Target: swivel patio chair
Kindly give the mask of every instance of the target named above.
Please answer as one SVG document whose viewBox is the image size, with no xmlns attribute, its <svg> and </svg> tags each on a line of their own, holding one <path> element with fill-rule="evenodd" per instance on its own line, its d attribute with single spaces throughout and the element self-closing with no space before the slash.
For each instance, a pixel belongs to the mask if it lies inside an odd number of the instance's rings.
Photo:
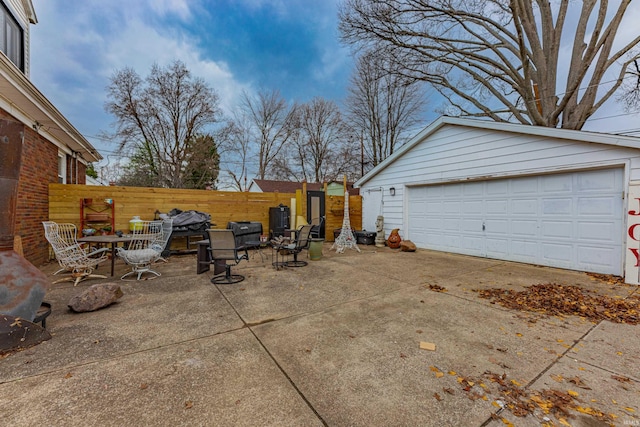
<svg viewBox="0 0 640 427">
<path fill-rule="evenodd" d="M 45 232 L 45 237 L 52 247 L 61 269 L 54 274 L 64 271 L 71 272 L 70 276 L 54 281 L 53 284 L 59 283 L 65 281 L 73 281 L 75 286 L 81 281 L 90 278 L 107 278 L 103 275 L 93 274 L 98 265 L 108 259 L 107 254 L 110 248 L 101 248 L 94 251 L 90 252 L 77 242 L 77 229 L 75 225 L 66 223 L 61 224 L 51 221 L 45 221 L 43 224 Z"/>
<path fill-rule="evenodd" d="M 310 233 L 310 237 L 313 238 L 321 238 L 322 231 L 325 220 L 325 216 L 321 216 L 323 217 L 312 219 L 311 223 L 312 227 Z"/>
<path fill-rule="evenodd" d="M 230 229 L 208 229 L 209 239 L 209 249 L 211 262 L 214 264 L 214 277 L 210 280 L 214 284 L 229 284 L 238 283 L 244 280 L 244 276 L 236 274 L 231 274 L 231 267 L 239 264 L 240 261 L 249 259 L 248 253 L 245 246 L 237 246 L 234 232 Z M 219 271 L 217 267 L 224 268 L 224 276 L 221 275 L 222 271 L 218 272 Z"/>
<path fill-rule="evenodd" d="M 152 269 L 152 265 L 161 258 L 163 248 L 161 242 L 163 238 L 163 232 L 162 221 L 140 221 L 135 224 L 135 227 L 131 234 L 132 237 L 127 246 L 117 248 L 117 255 L 121 257 L 125 263 L 131 266 L 131 270 L 122 276 L 120 280 L 126 280 L 127 276 L 137 275 L 136 280 L 140 280 L 145 273 L 149 273 L 155 276 L 145 279 L 152 279 L 161 275 L 160 273 Z"/>
<path fill-rule="evenodd" d="M 299 261 L 297 257 L 300 252 L 305 249 L 308 249 L 310 241 L 310 235 L 313 225 L 304 225 L 297 230 L 296 234 L 296 238 L 294 242 L 288 245 L 283 246 L 282 249 L 286 250 L 293 255 L 293 260 L 285 262 L 287 267 L 302 267 L 308 264 L 306 261 L 300 260 Z"/>
</svg>

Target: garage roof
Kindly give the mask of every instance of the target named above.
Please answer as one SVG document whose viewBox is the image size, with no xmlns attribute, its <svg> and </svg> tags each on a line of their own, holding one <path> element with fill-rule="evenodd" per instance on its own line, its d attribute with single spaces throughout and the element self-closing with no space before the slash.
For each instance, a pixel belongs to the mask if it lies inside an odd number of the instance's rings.
<svg viewBox="0 0 640 427">
<path fill-rule="evenodd" d="M 417 134 L 355 183 L 353 187 L 360 187 L 416 145 L 444 126 L 448 125 L 461 126 L 522 134 L 526 134 L 573 141 L 589 142 L 624 147 L 640 149 L 640 138 L 612 134 L 536 126 L 484 120 L 455 117 L 441 116 Z"/>
</svg>

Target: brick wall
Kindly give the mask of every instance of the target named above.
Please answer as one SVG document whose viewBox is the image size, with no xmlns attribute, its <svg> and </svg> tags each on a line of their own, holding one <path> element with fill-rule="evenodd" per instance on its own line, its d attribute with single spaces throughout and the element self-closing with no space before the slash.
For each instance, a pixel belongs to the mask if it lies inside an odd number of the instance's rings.
<svg viewBox="0 0 640 427">
<path fill-rule="evenodd" d="M 21 158 L 21 165 L 18 186 L 15 220 L 15 235 L 21 237 L 25 259 L 38 266 L 49 260 L 49 245 L 44 236 L 43 221 L 49 220 L 49 183 L 58 183 L 58 148 L 25 124 L 24 129 L 25 133 Z M 67 155 L 67 182 L 72 183 L 76 181 L 75 160 Z M 80 162 L 77 162 L 77 184 L 86 184 L 86 166 Z M 18 121 L 4 110 L 0 109 L 0 118 L 9 120 Z"/>
<path fill-rule="evenodd" d="M 48 244 L 44 236 L 42 221 L 48 220 L 49 216 L 48 206 L 49 202 L 49 194 L 48 187 L 50 183 L 56 183 L 58 179 L 58 151 L 57 147 L 42 137 L 29 127 L 25 126 L 25 134 L 23 146 L 16 212 L 15 234 L 21 236 L 25 258 L 38 267 L 48 260 Z"/>
</svg>

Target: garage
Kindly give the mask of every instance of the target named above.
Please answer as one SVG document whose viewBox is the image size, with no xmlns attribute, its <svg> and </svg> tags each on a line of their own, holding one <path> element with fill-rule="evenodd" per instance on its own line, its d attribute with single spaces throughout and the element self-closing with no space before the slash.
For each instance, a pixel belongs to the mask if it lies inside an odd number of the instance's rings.
<svg viewBox="0 0 640 427">
<path fill-rule="evenodd" d="M 410 240 L 419 248 L 605 274 L 622 275 L 627 283 L 640 284 L 640 138 L 622 135 L 543 127 L 475 119 L 443 116 L 431 123 L 355 183 L 363 197 L 363 224 L 373 224 L 378 215 L 383 216 L 385 234 L 397 228 L 402 239 Z"/>
<path fill-rule="evenodd" d="M 608 274 L 621 274 L 623 247 L 623 169 L 618 168 L 598 170 L 439 185 L 408 187 L 408 233 L 417 247 L 485 257 Z"/>
</svg>

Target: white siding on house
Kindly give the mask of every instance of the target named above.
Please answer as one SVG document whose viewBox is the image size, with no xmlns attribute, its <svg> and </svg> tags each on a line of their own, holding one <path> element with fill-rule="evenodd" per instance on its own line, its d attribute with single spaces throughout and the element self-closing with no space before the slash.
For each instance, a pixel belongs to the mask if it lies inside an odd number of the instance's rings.
<svg viewBox="0 0 640 427">
<path fill-rule="evenodd" d="M 4 3 L 18 22 L 23 31 L 24 37 L 23 49 L 24 59 L 24 66 L 25 70 L 24 73 L 28 78 L 30 74 L 30 24 L 29 17 L 25 8 L 23 0 L 3 0 Z"/>
</svg>

